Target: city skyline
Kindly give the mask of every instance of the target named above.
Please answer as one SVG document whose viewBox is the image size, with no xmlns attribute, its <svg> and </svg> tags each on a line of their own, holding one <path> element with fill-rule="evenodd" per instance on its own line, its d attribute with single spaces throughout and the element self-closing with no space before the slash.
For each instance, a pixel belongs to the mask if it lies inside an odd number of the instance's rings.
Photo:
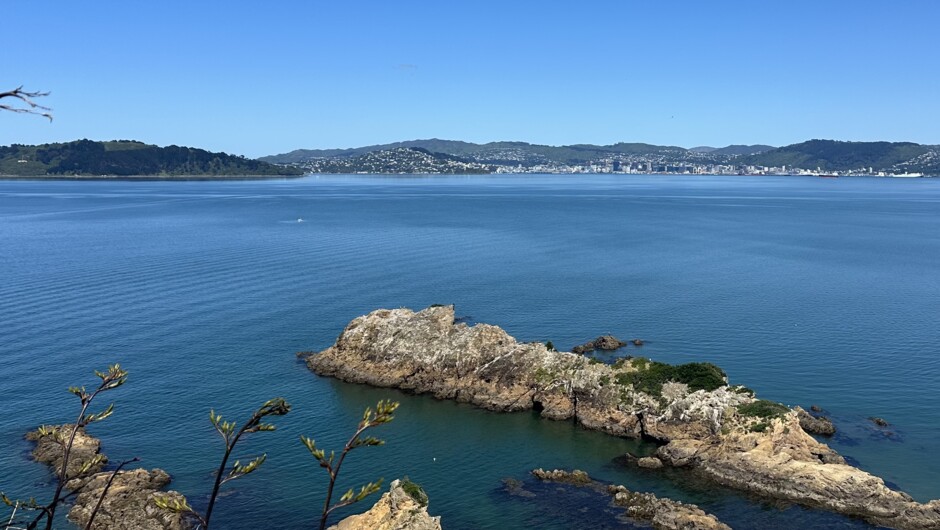
<svg viewBox="0 0 940 530">
<path fill-rule="evenodd" d="M 905 141 L 940 145 L 936 124 L 940 116 L 940 70 L 930 31 L 940 6 L 929 2 L 794 2 L 775 7 L 735 1 L 712 5 L 671 1 L 648 6 L 596 1 L 578 9 L 529 3 L 478 3 L 471 6 L 372 3 L 328 5 L 288 2 L 263 9 L 246 2 L 229 2 L 226 7 L 170 2 L 157 5 L 131 5 L 108 1 L 85 5 L 53 0 L 39 17 L 20 4 L 8 6 L 11 19 L 26 21 L 8 27 L 0 41 L 9 51 L 0 87 L 51 91 L 42 102 L 53 108 L 54 122 L 15 114 L 0 116 L 0 144 L 61 142 L 79 139 L 133 139 L 160 145 L 188 145 L 256 157 L 303 148 L 344 148 L 422 138 L 442 138 L 481 143 L 506 140 L 552 145 L 636 142 L 687 147 L 745 144 L 786 145 L 816 138 L 856 141 Z"/>
</svg>

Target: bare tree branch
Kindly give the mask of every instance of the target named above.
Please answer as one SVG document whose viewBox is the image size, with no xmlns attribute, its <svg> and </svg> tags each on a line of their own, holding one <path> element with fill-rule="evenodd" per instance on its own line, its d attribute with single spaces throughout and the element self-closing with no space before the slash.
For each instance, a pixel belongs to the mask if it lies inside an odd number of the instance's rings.
<svg viewBox="0 0 940 530">
<path fill-rule="evenodd" d="M 24 103 L 28 106 L 17 106 L 8 104 L 0 103 L 0 110 L 4 110 L 16 113 L 24 113 L 40 115 L 47 118 L 52 121 L 53 117 L 50 111 L 53 109 L 35 103 L 32 98 L 44 97 L 49 95 L 49 92 L 40 92 L 36 91 L 32 92 L 23 90 L 23 85 L 13 90 L 4 92 L 0 92 L 0 99 L 8 98 L 17 99 Z"/>
</svg>

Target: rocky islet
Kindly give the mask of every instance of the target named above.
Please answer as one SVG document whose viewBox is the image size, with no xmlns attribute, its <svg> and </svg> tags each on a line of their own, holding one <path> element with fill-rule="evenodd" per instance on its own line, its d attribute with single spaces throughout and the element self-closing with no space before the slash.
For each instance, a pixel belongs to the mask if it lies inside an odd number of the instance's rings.
<svg viewBox="0 0 940 530">
<path fill-rule="evenodd" d="M 346 381 L 400 389 L 473 404 L 494 411 L 538 410 L 544 418 L 574 421 L 583 426 L 619 436 L 652 438 L 662 444 L 655 456 L 665 465 L 690 468 L 716 482 L 771 498 L 782 499 L 858 517 L 880 525 L 901 529 L 940 528 L 940 500 L 919 504 L 907 494 L 889 489 L 883 480 L 848 464 L 834 451 L 805 432 L 796 410 L 756 398 L 747 388 L 728 385 L 719 368 L 701 362 L 675 367 L 640 359 L 609 364 L 593 362 L 575 353 L 551 351 L 540 343 L 520 343 L 496 325 L 455 323 L 453 306 L 436 306 L 417 312 L 407 309 L 380 309 L 351 321 L 334 345 L 318 353 L 301 353 L 312 371 Z"/>
</svg>

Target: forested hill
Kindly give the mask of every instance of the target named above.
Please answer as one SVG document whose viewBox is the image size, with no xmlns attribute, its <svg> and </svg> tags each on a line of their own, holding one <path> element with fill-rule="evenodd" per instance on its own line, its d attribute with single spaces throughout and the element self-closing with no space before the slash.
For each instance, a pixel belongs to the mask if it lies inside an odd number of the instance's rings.
<svg viewBox="0 0 940 530">
<path fill-rule="evenodd" d="M 744 165 L 814 169 L 818 168 L 824 171 L 849 171 L 867 168 L 872 168 L 876 171 L 901 172 L 908 171 L 936 174 L 940 173 L 940 158 L 937 147 L 907 142 L 851 142 L 828 140 L 812 140 L 805 142 L 786 146 L 756 154 L 739 158 L 738 163 Z"/>
<path fill-rule="evenodd" d="M 35 146 L 22 145 L 0 146 L 0 175 L 23 176 L 163 176 L 171 177 L 194 176 L 291 176 L 303 174 L 303 170 L 295 167 L 280 166 L 239 156 L 212 152 L 195 148 L 175 146 L 160 147 L 127 140 L 102 142 L 86 140 L 71 142 L 39 145 Z"/>
</svg>

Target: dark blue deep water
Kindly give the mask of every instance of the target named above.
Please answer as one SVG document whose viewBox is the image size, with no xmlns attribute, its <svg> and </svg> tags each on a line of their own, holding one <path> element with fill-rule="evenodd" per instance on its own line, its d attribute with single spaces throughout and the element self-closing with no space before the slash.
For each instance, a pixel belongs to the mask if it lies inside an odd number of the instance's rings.
<svg viewBox="0 0 940 530">
<path fill-rule="evenodd" d="M 115 416 L 91 428 L 113 461 L 138 455 L 148 467 L 163 467 L 197 507 L 203 505 L 222 446 L 207 419 L 209 408 L 241 420 L 268 397 L 283 396 L 295 406 L 276 431 L 250 437 L 239 456 L 266 451 L 270 459 L 258 473 L 228 485 L 214 517 L 214 527 L 235 529 L 311 527 L 322 502 L 325 475 L 297 440 L 300 434 L 314 435 L 325 447 L 340 447 L 364 406 L 387 396 L 403 402 L 395 422 L 377 431 L 389 444 L 352 454 L 341 486 L 407 475 L 424 486 L 447 529 L 500 528 L 629 528 L 600 498 L 532 483 L 526 473 L 534 467 L 580 467 L 600 479 L 697 503 L 737 528 L 865 528 L 859 521 L 794 506 L 767 503 L 696 482 L 681 472 L 642 472 L 625 467 L 619 458 L 625 451 L 647 451 L 650 447 L 523 414 L 497 415 L 457 404 L 321 379 L 309 372 L 293 354 L 328 347 L 349 320 L 376 308 L 454 303 L 459 315 L 502 326 L 520 340 L 550 340 L 565 349 L 604 332 L 648 341 L 641 354 L 665 362 L 712 361 L 765 398 L 806 406 L 819 403 L 831 414 L 841 433 L 830 442 L 838 451 L 922 501 L 940 497 L 940 179 L 606 176 L 400 178 L 326 177 L 279 181 L 187 182 L 0 182 L 0 490 L 21 497 L 49 495 L 51 475 L 29 459 L 23 433 L 39 424 L 69 421 L 78 407 L 67 386 L 94 383 L 92 371 L 118 361 L 132 373 L 129 383 L 109 396 L 116 402 Z M 507 476 L 526 481 L 536 498 L 510 496 L 500 481 Z M 882 416 L 893 425 L 882 431 L 865 421 L 868 416 Z"/>
</svg>

